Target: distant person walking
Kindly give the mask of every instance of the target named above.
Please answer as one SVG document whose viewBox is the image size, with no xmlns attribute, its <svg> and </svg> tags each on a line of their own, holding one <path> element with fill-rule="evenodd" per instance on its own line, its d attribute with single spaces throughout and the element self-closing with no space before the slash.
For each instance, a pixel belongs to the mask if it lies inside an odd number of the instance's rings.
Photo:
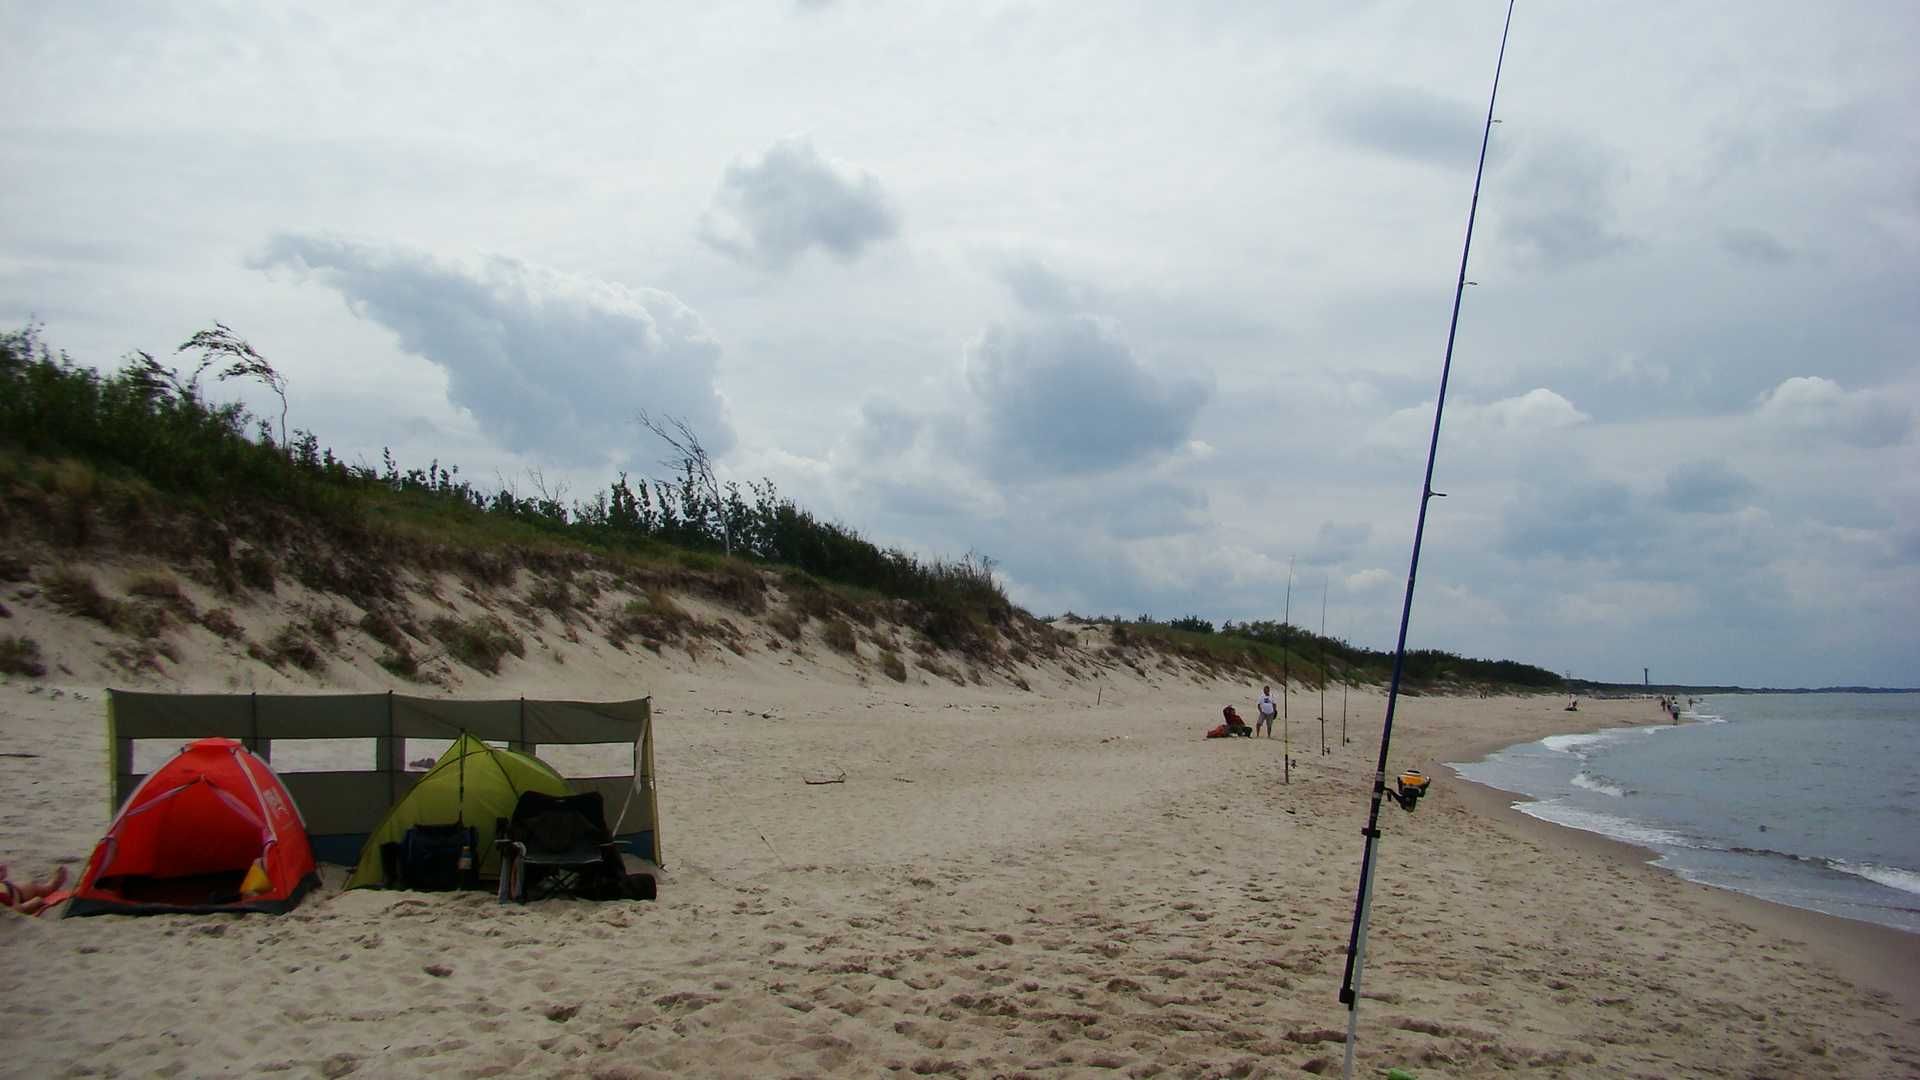
<svg viewBox="0 0 1920 1080">
<path fill-rule="evenodd" d="M 1277 714 L 1277 707 L 1271 695 L 1271 686 L 1263 686 L 1263 693 L 1258 703 L 1257 710 L 1256 735 L 1264 726 L 1266 737 L 1270 738 L 1274 720 Z"/>
</svg>

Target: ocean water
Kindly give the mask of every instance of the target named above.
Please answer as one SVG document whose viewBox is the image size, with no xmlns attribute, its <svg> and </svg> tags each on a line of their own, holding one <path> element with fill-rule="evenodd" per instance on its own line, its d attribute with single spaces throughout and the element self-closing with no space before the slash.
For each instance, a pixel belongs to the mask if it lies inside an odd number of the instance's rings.
<svg viewBox="0 0 1920 1080">
<path fill-rule="evenodd" d="M 1920 694 L 1715 695 L 1682 712 L 1682 722 L 1554 737 L 1501 750 L 1482 761 L 1451 766 L 1467 779 L 1532 797 L 1515 807 L 1536 818 L 1645 846 L 1658 854 L 1656 864 L 1685 878 L 1782 903 L 1920 933 Z M 1648 701 L 1649 719 L 1660 715 Z"/>
</svg>

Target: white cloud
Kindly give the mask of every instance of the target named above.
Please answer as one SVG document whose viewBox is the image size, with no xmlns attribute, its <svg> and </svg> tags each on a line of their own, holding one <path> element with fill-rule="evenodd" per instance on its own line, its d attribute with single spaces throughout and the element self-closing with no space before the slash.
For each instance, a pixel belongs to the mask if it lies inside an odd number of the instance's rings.
<svg viewBox="0 0 1920 1080">
<path fill-rule="evenodd" d="M 714 455 L 724 454 L 735 441 L 714 383 L 720 349 L 701 317 L 669 293 L 573 275 L 503 257 L 451 261 L 408 249 L 284 233 L 272 239 L 254 262 L 263 269 L 283 269 L 339 292 L 354 312 L 391 330 L 405 349 L 446 371 L 449 397 L 508 448 L 565 465 L 604 465 L 628 461 L 643 439 L 633 420 L 640 410 L 685 418 Z"/>
<path fill-rule="evenodd" d="M 1422 163 L 1471 169 L 1477 161 L 1484 109 L 1463 100 L 1444 97 L 1420 88 L 1384 84 L 1349 88 L 1331 96 L 1324 110 L 1323 127 L 1330 138 L 1369 150 Z"/>
<path fill-rule="evenodd" d="M 1756 407 L 1757 418 L 1771 429 L 1797 436 L 1811 436 L 1868 448 L 1886 447 L 1903 442 L 1913 428 L 1913 413 L 1901 403 L 1869 391 L 1847 391 L 1833 381 L 1816 375 L 1788 378 L 1766 394 Z"/>
<path fill-rule="evenodd" d="M 1595 261 L 1620 252 L 1632 243 L 1619 225 L 1618 192 L 1626 180 L 1626 168 L 1619 157 L 1591 141 L 1550 135 L 1527 138 L 1517 164 L 1499 181 L 1510 202 L 1497 216 L 1501 224 L 1498 236 L 1525 267 L 1538 270 L 1560 270 Z"/>
<path fill-rule="evenodd" d="M 1522 395 L 1493 402 L 1481 408 L 1466 421 L 1470 426 L 1497 433 L 1527 434 L 1556 431 L 1580 425 L 1589 421 L 1590 417 L 1573 406 L 1566 398 L 1546 388 L 1537 388 Z"/>
<path fill-rule="evenodd" d="M 1482 403 L 1464 399 L 1452 399 L 1443 420 L 1443 435 L 1450 443 L 1523 442 L 1588 423 L 1591 418 L 1558 393 L 1546 388 L 1536 388 L 1523 394 Z M 1425 450 L 1433 421 L 1433 401 L 1428 402 L 1395 411 L 1368 430 L 1368 441 L 1380 446 Z"/>
<path fill-rule="evenodd" d="M 980 409 L 982 451 L 997 462 L 997 477 L 1016 482 L 1024 475 L 1111 471 L 1175 450 L 1187 442 L 1196 414 L 1208 395 L 1207 383 L 1191 375 L 1170 378 L 1153 371 L 1140 361 L 1111 324 L 1090 316 L 1076 316 L 991 326 L 967 347 L 965 381 Z"/>
<path fill-rule="evenodd" d="M 732 257 L 781 270 L 810 249 L 818 249 L 845 263 L 899 231 L 899 216 L 875 175 L 821 155 L 806 136 L 781 139 L 756 160 L 738 161 L 727 168 L 702 223 L 701 236 L 710 246 Z"/>
<path fill-rule="evenodd" d="M 1348 575 L 1343 579 L 1345 588 L 1348 592 L 1361 595 L 1371 594 L 1389 589 L 1401 580 L 1387 570 L 1376 568 L 1367 568 Z"/>
</svg>

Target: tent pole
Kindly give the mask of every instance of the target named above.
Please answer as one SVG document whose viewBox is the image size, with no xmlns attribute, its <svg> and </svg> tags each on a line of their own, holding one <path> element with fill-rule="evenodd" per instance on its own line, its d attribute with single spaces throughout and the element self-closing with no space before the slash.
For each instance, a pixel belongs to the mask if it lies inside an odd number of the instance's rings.
<svg viewBox="0 0 1920 1080">
<path fill-rule="evenodd" d="M 385 772 L 389 791 L 387 804 L 390 808 L 398 801 L 396 764 L 394 691 L 389 690 L 386 695 L 386 709 L 387 733 L 384 738 L 376 740 L 376 767 Z"/>
</svg>

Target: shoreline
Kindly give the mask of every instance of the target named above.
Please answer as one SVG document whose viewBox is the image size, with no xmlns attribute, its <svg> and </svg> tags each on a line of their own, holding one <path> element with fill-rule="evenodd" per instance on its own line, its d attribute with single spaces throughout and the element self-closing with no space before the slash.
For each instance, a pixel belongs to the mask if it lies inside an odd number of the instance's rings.
<svg viewBox="0 0 1920 1080">
<path fill-rule="evenodd" d="M 1469 808 L 1510 836 L 1533 839 L 1593 859 L 1603 860 L 1649 881 L 1682 885 L 1698 900 L 1734 921 L 1757 924 L 1776 939 L 1811 949 L 1847 979 L 1892 999 L 1910 1022 L 1920 1020 L 1920 935 L 1880 924 L 1798 907 L 1689 879 L 1653 864 L 1661 853 L 1644 846 L 1534 817 L 1517 808 L 1517 803 L 1538 801 L 1529 795 L 1466 779 L 1450 763 L 1478 761 L 1508 747 L 1536 742 L 1537 738 L 1493 745 L 1480 742 L 1442 762 Z M 1594 731 L 1653 725 L 1622 722 L 1595 726 Z"/>
</svg>

